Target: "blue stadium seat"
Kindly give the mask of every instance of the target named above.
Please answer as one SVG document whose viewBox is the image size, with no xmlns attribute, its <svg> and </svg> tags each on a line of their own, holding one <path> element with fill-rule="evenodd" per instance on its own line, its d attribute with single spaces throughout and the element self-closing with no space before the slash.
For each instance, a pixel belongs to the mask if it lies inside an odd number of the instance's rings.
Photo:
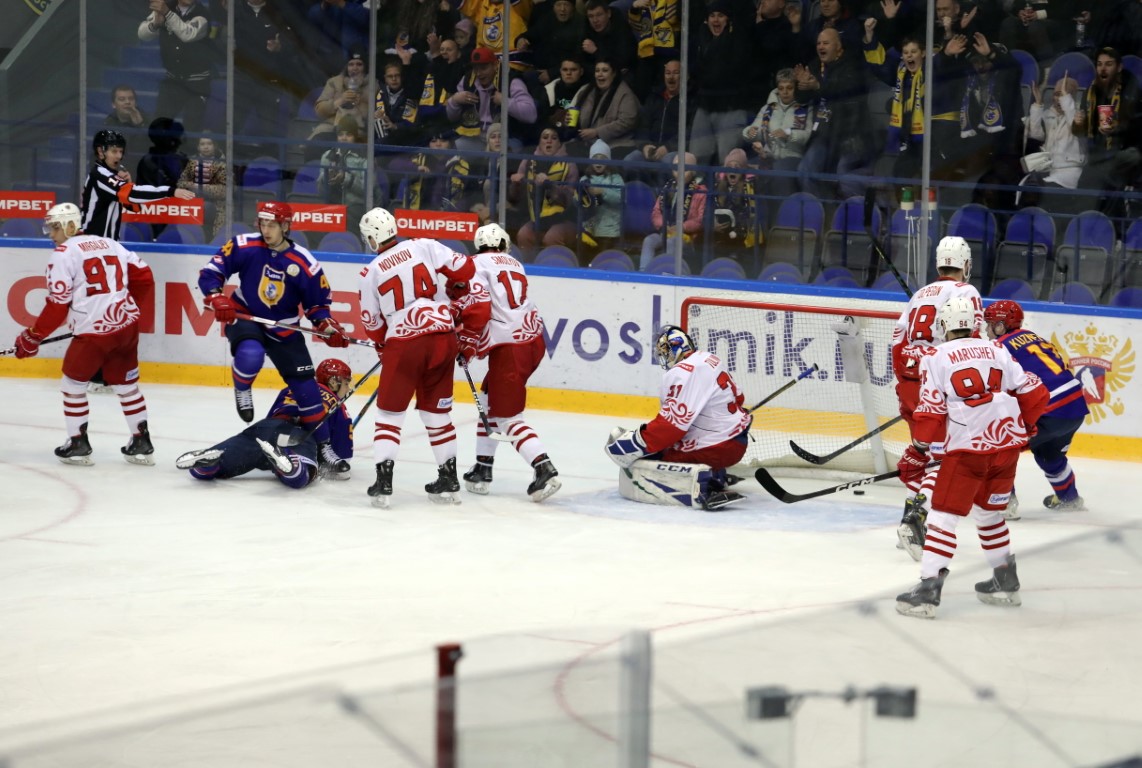
<svg viewBox="0 0 1142 768">
<path fill-rule="evenodd" d="M 691 270 L 685 259 L 682 260 L 681 269 L 679 273 L 673 254 L 663 254 L 652 259 L 642 271 L 647 274 L 670 275 L 691 275 Z"/>
<path fill-rule="evenodd" d="M 1126 287 L 1117 291 L 1111 299 L 1110 305 L 1115 307 L 1132 308 L 1142 308 L 1142 288 L 1136 287 Z"/>
<path fill-rule="evenodd" d="M 599 252 L 590 262 L 589 268 L 620 272 L 631 272 L 635 271 L 635 265 L 633 259 L 625 252 L 615 249 L 610 249 Z"/>
<path fill-rule="evenodd" d="M 328 232 L 321 240 L 318 247 L 318 251 L 348 253 L 361 253 L 365 250 L 361 239 L 351 233 L 343 231 Z"/>
<path fill-rule="evenodd" d="M 1086 90 L 1094 80 L 1095 74 L 1095 65 L 1091 58 L 1084 53 L 1075 51 L 1062 54 L 1052 64 L 1047 75 L 1047 86 L 1053 88 L 1055 84 L 1064 74 L 1076 80 L 1081 89 Z"/>
<path fill-rule="evenodd" d="M 204 245 L 206 241 L 203 228 L 197 225 L 185 224 L 177 224 L 166 227 L 156 238 L 156 242 L 172 244 L 185 244 Z"/>
<path fill-rule="evenodd" d="M 988 297 L 994 299 L 1010 299 L 1018 301 L 1028 301 L 1036 299 L 1036 295 L 1030 283 L 1018 278 L 1007 278 L 994 284 L 989 292 Z"/>
<path fill-rule="evenodd" d="M 1098 210 L 1085 211 L 1070 221 L 1055 254 L 1055 263 L 1060 281 L 1084 283 L 1098 297 L 1109 287 L 1114 272 L 1112 260 L 1116 253 L 1116 235 L 1113 224 L 1107 216 Z"/>
<path fill-rule="evenodd" d="M 700 276 L 712 279 L 746 280 L 746 273 L 740 262 L 734 259 L 726 257 L 718 257 L 706 264 L 701 271 Z"/>
<path fill-rule="evenodd" d="M 137 222 L 124 222 L 121 228 L 120 237 L 120 242 L 126 242 L 149 243 L 153 241 L 151 225 L 147 223 Z"/>
<path fill-rule="evenodd" d="M 42 229 L 43 225 L 43 220 L 39 218 L 15 218 L 5 221 L 0 229 L 0 236 L 11 238 L 41 238 L 46 237 L 43 233 Z"/>
<path fill-rule="evenodd" d="M 578 258 L 571 249 L 560 245 L 545 246 L 537 255 L 533 263 L 539 265 L 553 267 L 563 267 L 574 268 L 579 266 Z"/>
<path fill-rule="evenodd" d="M 799 284 L 804 283 L 804 277 L 801 271 L 793 264 L 782 262 L 769 264 L 764 267 L 758 277 L 758 281 Z"/>
<path fill-rule="evenodd" d="M 1052 302 L 1073 305 L 1097 305 L 1097 300 L 1090 287 L 1082 283 L 1076 282 L 1068 282 L 1053 291 L 1048 300 Z"/>
</svg>

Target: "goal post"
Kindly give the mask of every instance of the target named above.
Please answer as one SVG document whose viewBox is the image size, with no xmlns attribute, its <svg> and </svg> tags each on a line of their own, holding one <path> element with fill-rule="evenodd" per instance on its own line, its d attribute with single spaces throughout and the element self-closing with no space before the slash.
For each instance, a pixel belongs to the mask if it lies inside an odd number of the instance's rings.
<svg viewBox="0 0 1142 768">
<path fill-rule="evenodd" d="M 802 305 L 760 300 L 747 301 L 712 297 L 685 298 L 681 309 L 682 325 L 699 347 L 721 358 L 749 403 L 754 403 L 817 364 L 819 371 L 803 379 L 756 412 L 749 446 L 742 463 L 754 467 L 811 468 L 818 471 L 880 473 L 894 467 L 909 438 L 906 424 L 900 421 L 821 466 L 806 461 L 791 450 L 790 441 L 814 455 L 825 456 L 873 431 L 899 415 L 891 358 L 891 337 L 898 313 L 878 309 L 817 305 Z"/>
</svg>

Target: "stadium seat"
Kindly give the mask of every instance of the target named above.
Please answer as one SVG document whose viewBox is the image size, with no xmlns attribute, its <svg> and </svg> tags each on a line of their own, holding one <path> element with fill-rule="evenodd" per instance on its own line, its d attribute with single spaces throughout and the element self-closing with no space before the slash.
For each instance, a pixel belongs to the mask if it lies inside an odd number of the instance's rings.
<svg viewBox="0 0 1142 768">
<path fill-rule="evenodd" d="M 5 221 L 0 229 L 0 236 L 12 238 L 41 238 L 45 237 L 42 230 L 43 222 L 42 218 L 16 218 Z"/>
<path fill-rule="evenodd" d="M 1112 259 L 1116 254 L 1116 236 L 1113 223 L 1105 214 L 1093 210 L 1084 212 L 1069 222 L 1060 245 L 1056 248 L 1055 261 L 1058 282 L 1084 283 L 1097 297 L 1103 295 L 1109 288 L 1113 273 Z"/>
<path fill-rule="evenodd" d="M 1132 54 L 1127 54 L 1122 57 L 1122 67 L 1126 70 L 1132 73 L 1137 81 L 1142 82 L 1142 57 Z"/>
<path fill-rule="evenodd" d="M 239 234 L 243 234 L 255 232 L 250 226 L 240 222 L 236 222 L 222 229 L 210 240 L 209 245 L 215 247 L 220 247 L 228 241 Z"/>
<path fill-rule="evenodd" d="M 1075 51 L 1065 53 L 1058 57 L 1052 64 L 1048 72 L 1047 81 L 1047 86 L 1052 89 L 1055 84 L 1064 74 L 1076 80 L 1081 89 L 1086 90 L 1094 80 L 1095 74 L 1095 65 L 1091 58 L 1084 53 Z"/>
<path fill-rule="evenodd" d="M 781 262 L 777 262 L 764 267 L 758 277 L 758 281 L 798 284 L 804 283 L 804 277 L 800 270 L 793 264 Z"/>
<path fill-rule="evenodd" d="M 682 260 L 681 267 L 681 271 L 678 270 L 674 254 L 663 254 L 652 259 L 647 266 L 642 272 L 647 274 L 670 275 L 691 275 L 691 270 L 685 259 Z"/>
<path fill-rule="evenodd" d="M 656 198 L 654 190 L 646 183 L 632 180 L 624 185 L 622 193 L 622 200 L 623 206 L 621 228 L 622 237 L 625 242 L 641 245 L 641 240 L 653 231 L 651 216 Z"/>
<path fill-rule="evenodd" d="M 1130 308 L 1142 308 L 1142 288 L 1136 287 L 1126 287 L 1118 290 L 1111 299 L 1110 305 L 1115 307 Z"/>
<path fill-rule="evenodd" d="M 465 255 L 470 255 L 472 250 L 469 244 L 464 241 L 452 239 L 445 240 L 439 240 L 438 242 L 456 252 Z"/>
<path fill-rule="evenodd" d="M 288 202 L 317 203 L 322 201 L 319 189 L 319 183 L 321 168 L 319 160 L 306 164 L 299 168 L 294 178 L 288 198 Z"/>
<path fill-rule="evenodd" d="M 614 249 L 609 249 L 600 252 L 590 262 L 589 267 L 595 269 L 620 272 L 632 272 L 636 269 L 633 259 L 626 253 L 622 251 Z"/>
<path fill-rule="evenodd" d="M 119 241 L 123 242 L 148 243 L 153 241 L 151 229 L 151 225 L 143 222 L 126 222 L 122 224 Z"/>
<path fill-rule="evenodd" d="M 1007 278 L 994 284 L 989 292 L 988 297 L 994 299 L 1010 299 L 1018 301 L 1026 301 L 1035 300 L 1037 297 L 1030 283 L 1018 278 Z"/>
<path fill-rule="evenodd" d="M 574 268 L 579 266 L 579 262 L 575 253 L 569 248 L 559 245 L 545 246 L 537 255 L 533 263 L 537 265 L 556 267 Z"/>
<path fill-rule="evenodd" d="M 814 278 L 813 284 L 818 285 L 828 284 L 830 280 L 838 278 L 845 278 L 856 281 L 855 277 L 851 270 L 843 266 L 835 265 L 823 268 Z"/>
<path fill-rule="evenodd" d="M 808 193 L 796 193 L 782 202 L 775 218 L 774 226 L 770 228 L 766 238 L 765 264 L 790 263 L 797 267 L 806 278 L 815 267 L 818 245 L 823 235 L 824 219 L 823 205 L 816 197 Z"/>
<path fill-rule="evenodd" d="M 242 218 L 253 220 L 257 207 L 257 203 L 261 201 L 282 199 L 282 165 L 275 157 L 261 156 L 250 161 L 242 177 L 241 189 L 242 209 Z"/>
<path fill-rule="evenodd" d="M 166 227 L 154 240 L 159 243 L 204 245 L 206 241 L 202 226 L 187 224 L 174 224 Z"/>
<path fill-rule="evenodd" d="M 829 231 L 825 235 L 824 246 L 821 253 L 820 268 L 822 272 L 832 266 L 844 266 L 856 282 L 865 286 L 875 268 L 872 240 L 864 226 L 864 197 L 849 197 L 835 211 Z M 879 207 L 873 206 L 871 227 L 873 234 L 879 234 L 882 221 Z"/>
<path fill-rule="evenodd" d="M 902 291 L 901 286 L 895 275 L 890 271 L 886 271 L 878 276 L 871 286 L 872 289 L 890 291 Z M 910 275 L 905 273 L 901 273 L 907 283 L 909 291 L 914 293 L 918 288 L 914 278 Z"/>
<path fill-rule="evenodd" d="M 838 275 L 823 283 L 829 287 L 852 288 L 861 288 L 863 287 L 856 279 L 849 275 Z"/>
<path fill-rule="evenodd" d="M 712 279 L 719 279 L 742 280 L 746 279 L 746 273 L 740 262 L 734 259 L 727 257 L 718 257 L 706 264 L 701 271 L 700 276 Z"/>
<path fill-rule="evenodd" d="M 290 229 L 289 237 L 295 244 L 308 249 L 310 248 L 309 242 L 309 238 L 305 231 L 299 230 Z"/>
<path fill-rule="evenodd" d="M 1048 299 L 1052 302 L 1073 305 L 1097 305 L 1097 299 L 1089 286 L 1078 282 L 1068 282 L 1055 289 Z"/>
<path fill-rule="evenodd" d="M 1029 114 L 1029 106 L 1032 101 L 1032 85 L 1040 81 L 1040 72 L 1038 62 L 1030 52 L 1018 49 L 1013 49 L 1008 52 L 1018 61 L 1021 67 L 1021 74 L 1020 83 L 1023 100 L 1024 114 Z"/>
<path fill-rule="evenodd" d="M 962 237 L 972 249 L 972 267 L 969 281 L 982 293 L 985 288 L 985 280 L 994 271 L 993 261 L 998 238 L 997 223 L 994 214 L 985 206 L 973 203 L 961 207 L 954 212 L 948 224 L 947 235 Z"/>
<path fill-rule="evenodd" d="M 361 253 L 365 250 L 360 238 L 353 234 L 345 231 L 328 232 L 321 240 L 318 246 L 318 251 L 346 253 Z"/>
<path fill-rule="evenodd" d="M 916 253 L 911 264 L 909 258 L 909 248 L 911 235 L 908 212 L 902 209 L 896 209 L 889 220 L 889 229 L 887 241 L 888 253 L 892 263 L 902 274 L 915 275 L 919 273 L 921 262 L 926 260 L 928 265 L 927 275 L 935 274 L 933 249 L 931 248 L 933 231 L 929 232 L 927 249 Z M 919 248 L 919 233 L 920 221 L 914 221 L 916 243 Z M 912 213 L 918 217 L 922 211 L 918 203 L 916 208 Z"/>
<path fill-rule="evenodd" d="M 1124 237 L 1122 260 L 1114 284 L 1125 287 L 1142 287 L 1142 219 L 1137 219 L 1128 228 Z"/>
<path fill-rule="evenodd" d="M 1051 290 L 1052 263 L 1056 233 L 1054 220 L 1048 212 L 1039 207 L 1028 207 L 1015 212 L 1008 221 L 1003 240 L 997 248 L 995 263 L 991 278 L 993 284 L 1015 279 L 1028 283 L 1035 298 L 1045 299 Z"/>
</svg>

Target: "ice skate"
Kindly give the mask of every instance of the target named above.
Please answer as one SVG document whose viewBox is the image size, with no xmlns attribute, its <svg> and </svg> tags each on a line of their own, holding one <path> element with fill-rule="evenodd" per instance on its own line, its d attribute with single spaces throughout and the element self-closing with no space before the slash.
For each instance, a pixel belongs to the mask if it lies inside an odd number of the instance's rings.
<svg viewBox="0 0 1142 768">
<path fill-rule="evenodd" d="M 143 420 L 138 426 L 139 432 L 131 437 L 127 445 L 120 448 L 125 460 L 131 463 L 149 466 L 153 466 L 155 462 L 153 456 L 154 450 L 150 439 L 147 421 Z"/>
<path fill-rule="evenodd" d="M 949 572 L 949 569 L 941 569 L 936 577 L 922 578 L 919 583 L 908 592 L 898 595 L 896 599 L 896 609 L 898 613 L 908 616 L 931 619 L 935 618 L 937 608 L 940 604 L 943 584 Z"/>
<path fill-rule="evenodd" d="M 924 507 L 926 500 L 925 494 L 918 494 L 913 498 L 906 500 L 904 514 L 897 530 L 898 540 L 898 548 L 904 549 L 915 562 L 921 560 L 926 533 L 925 524 L 928 512 Z"/>
<path fill-rule="evenodd" d="M 1006 606 L 1021 606 L 1021 598 L 1019 594 L 1020 585 L 1016 569 L 1015 556 L 1008 554 L 1006 565 L 993 569 L 993 576 L 990 580 L 977 583 L 975 587 L 977 598 L 982 602 L 989 605 Z"/>
<path fill-rule="evenodd" d="M 705 497 L 700 499 L 701 508 L 707 511 L 716 511 L 746 498 L 741 494 L 736 492 L 735 491 L 715 491 L 707 493 Z"/>
<path fill-rule="evenodd" d="M 177 458 L 175 463 L 177 468 L 182 469 L 202 468 L 217 465 L 224 452 L 222 449 L 212 448 L 191 451 L 183 454 Z"/>
<path fill-rule="evenodd" d="M 79 429 L 79 434 L 71 437 L 62 445 L 53 450 L 62 463 L 83 466 L 92 466 L 94 462 L 91 457 L 92 449 L 87 436 L 87 424 L 82 424 Z"/>
<path fill-rule="evenodd" d="M 1044 498 L 1044 506 L 1048 509 L 1056 511 L 1085 511 L 1084 501 L 1081 496 L 1077 496 L 1072 499 L 1064 500 L 1053 494 Z"/>
<path fill-rule="evenodd" d="M 269 461 L 274 470 L 280 474 L 288 474 L 293 471 L 294 465 L 290 458 L 283 453 L 278 447 L 260 438 L 255 438 L 257 443 Z"/>
<path fill-rule="evenodd" d="M 475 494 L 485 495 L 489 493 L 489 487 L 493 477 L 493 456 L 476 456 L 476 462 L 469 471 L 463 475 L 466 490 Z"/>
<path fill-rule="evenodd" d="M 558 472 L 546 454 L 540 454 L 532 464 L 535 471 L 534 477 L 527 490 L 528 494 L 534 502 L 541 502 L 555 493 L 561 488 L 561 483 L 557 478 Z"/>
<path fill-rule="evenodd" d="M 252 390 L 248 389 L 244 390 L 235 389 L 234 392 L 236 406 L 239 417 L 246 423 L 251 423 L 254 419 L 254 407 Z"/>
<path fill-rule="evenodd" d="M 346 480 L 350 479 L 351 468 L 348 462 L 340 457 L 334 450 L 330 442 L 326 441 L 319 444 L 318 449 L 318 470 L 322 477 L 340 480 Z"/>
<path fill-rule="evenodd" d="M 1013 490 L 1005 509 L 1001 511 L 1002 516 L 1007 520 L 1017 520 L 1022 518 L 1019 512 L 1019 501 Z"/>
<path fill-rule="evenodd" d="M 460 489 L 460 486 L 456 471 L 456 460 L 454 456 L 438 467 L 438 476 L 437 481 L 424 485 L 430 501 L 440 504 L 460 504 L 461 502 L 457 494 Z"/>
<path fill-rule="evenodd" d="M 376 482 L 370 487 L 367 492 L 373 506 L 380 508 L 388 508 L 393 490 L 392 480 L 394 469 L 394 461 L 386 460 L 376 464 Z"/>
</svg>

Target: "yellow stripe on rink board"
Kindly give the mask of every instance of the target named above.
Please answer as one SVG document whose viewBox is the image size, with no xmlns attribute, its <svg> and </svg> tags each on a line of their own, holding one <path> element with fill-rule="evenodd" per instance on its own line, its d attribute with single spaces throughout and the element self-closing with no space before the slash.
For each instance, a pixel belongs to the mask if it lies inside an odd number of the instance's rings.
<svg viewBox="0 0 1142 768">
<path fill-rule="evenodd" d="M 658 399 L 653 397 L 532 387 L 528 391 L 528 408 L 589 414 L 647 421 L 658 411 Z M 142 363 L 140 372 L 144 389 L 147 383 L 231 387 L 229 367 L 167 363 Z M 1070 455 L 1112 460 L 1142 461 L 1142 438 L 1088 434 L 1080 430 L 1073 441 Z M 37 378 L 58 380 L 60 373 L 60 360 L 55 358 L 16 360 L 10 357 L 0 358 L 0 378 Z M 758 412 L 758 417 L 764 421 L 794 419 L 799 431 L 829 434 L 830 430 L 815 430 L 812 425 L 821 421 L 812 417 L 814 412 L 767 408 L 765 413 Z M 284 384 L 273 367 L 266 367 L 259 375 L 255 386 L 261 389 L 280 389 Z M 467 381 L 459 380 L 454 383 L 454 399 L 460 403 L 471 403 L 472 397 Z M 886 436 L 896 439 L 908 439 L 902 425 L 889 429 Z M 366 382 L 355 397 L 367 396 L 373 390 Z M 863 417 L 852 415 L 852 419 L 863 425 Z"/>
</svg>

